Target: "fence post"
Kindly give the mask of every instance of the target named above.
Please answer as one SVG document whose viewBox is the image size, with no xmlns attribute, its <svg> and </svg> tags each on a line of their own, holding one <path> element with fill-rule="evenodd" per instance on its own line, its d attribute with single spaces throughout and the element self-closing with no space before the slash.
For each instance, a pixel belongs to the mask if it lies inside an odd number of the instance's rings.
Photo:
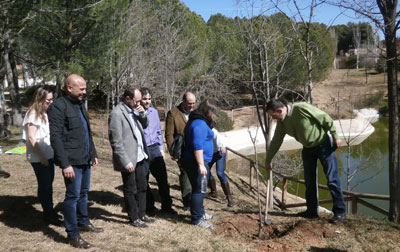
<svg viewBox="0 0 400 252">
<path fill-rule="evenodd" d="M 282 203 L 281 209 L 286 209 L 286 200 L 285 195 L 287 191 L 288 181 L 286 178 L 283 178 L 282 196 L 282 200 L 280 201 L 282 201 L 281 205 Z"/>
<path fill-rule="evenodd" d="M 252 170 L 254 169 L 252 169 L 254 166 L 253 162 L 250 161 L 250 178 L 249 182 L 250 186 L 250 189 L 252 189 Z"/>
<path fill-rule="evenodd" d="M 270 186 L 269 195 L 270 193 L 269 198 L 270 201 L 269 204 L 270 209 L 273 209 L 273 200 L 274 202 L 273 193 L 273 174 L 271 169 L 269 172 L 269 182 Z"/>
<path fill-rule="evenodd" d="M 356 196 L 352 196 L 352 202 L 351 200 L 352 204 L 352 214 L 355 215 L 356 215 L 358 210 L 357 207 L 357 198 Z"/>
</svg>

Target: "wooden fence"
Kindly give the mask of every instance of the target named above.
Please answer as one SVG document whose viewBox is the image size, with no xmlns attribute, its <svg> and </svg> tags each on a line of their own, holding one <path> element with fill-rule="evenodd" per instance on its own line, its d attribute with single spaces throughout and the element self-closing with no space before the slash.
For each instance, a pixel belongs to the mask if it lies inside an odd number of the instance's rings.
<svg viewBox="0 0 400 252">
<path fill-rule="evenodd" d="M 377 206 L 364 200 L 365 199 L 370 199 L 385 200 L 389 201 L 390 197 L 387 195 L 370 194 L 360 193 L 343 190 L 344 198 L 345 201 L 350 201 L 351 203 L 352 214 L 357 214 L 358 208 L 358 204 L 364 205 L 364 206 L 382 214 L 389 217 L 389 213 L 388 211 Z M 281 174 L 275 171 L 272 171 L 273 174 L 281 177 L 283 182 L 281 200 L 279 206 L 281 209 L 285 209 L 297 207 L 306 206 L 306 202 L 300 203 L 286 204 L 286 198 L 288 182 L 291 181 L 296 183 L 305 184 L 304 180 L 297 179 L 292 177 Z M 256 164 L 254 160 L 235 151 L 227 147 L 227 150 L 244 159 L 250 161 L 250 170 L 252 167 L 256 168 L 257 166 L 265 169 L 264 165 L 260 163 Z M 257 175 L 262 177 L 262 180 L 266 186 L 267 183 L 261 173 L 256 169 Z M 318 204 L 324 204 L 333 202 L 331 200 L 320 200 Z M 326 190 L 329 190 L 328 186 L 318 184 L 318 188 Z M 271 199 L 273 197 L 268 197 Z M 272 190 L 269 191 L 272 193 Z M 250 183 L 251 186 L 251 180 Z M 269 205 L 272 206 L 272 204 Z"/>
</svg>

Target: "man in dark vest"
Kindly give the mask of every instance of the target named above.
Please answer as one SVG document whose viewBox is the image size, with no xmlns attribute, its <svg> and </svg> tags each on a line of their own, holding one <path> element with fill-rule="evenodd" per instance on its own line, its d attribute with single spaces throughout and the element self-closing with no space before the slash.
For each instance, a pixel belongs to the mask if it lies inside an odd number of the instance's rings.
<svg viewBox="0 0 400 252">
<path fill-rule="evenodd" d="M 54 150 L 54 156 L 56 164 L 61 167 L 66 189 L 65 198 L 63 204 L 64 222 L 68 236 L 68 243 L 74 247 L 87 249 L 93 246 L 80 237 L 80 232 L 102 232 L 103 228 L 96 228 L 89 222 L 87 202 L 90 183 L 91 167 L 98 164 L 97 156 L 91 132 L 88 114 L 84 106 L 83 101 L 86 91 L 86 82 L 80 75 L 72 74 L 67 77 L 65 87 L 65 95 L 56 99 L 50 107 L 47 112 L 49 120 L 51 145 Z"/>
</svg>

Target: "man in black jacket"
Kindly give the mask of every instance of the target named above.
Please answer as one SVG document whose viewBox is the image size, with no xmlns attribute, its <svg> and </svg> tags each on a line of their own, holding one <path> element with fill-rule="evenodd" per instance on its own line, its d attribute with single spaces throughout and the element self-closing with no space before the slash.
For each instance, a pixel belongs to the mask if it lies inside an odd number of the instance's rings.
<svg viewBox="0 0 400 252">
<path fill-rule="evenodd" d="M 88 115 L 83 103 L 83 99 L 86 92 L 86 82 L 82 77 L 75 74 L 71 74 L 67 78 L 65 85 L 65 96 L 57 98 L 49 108 L 47 112 L 49 120 L 51 145 L 54 150 L 54 156 L 56 164 L 62 168 L 66 190 L 63 206 L 64 222 L 68 236 L 68 243 L 74 247 L 88 249 L 91 245 L 80 237 L 80 231 L 93 232 L 102 232 L 103 229 L 94 227 L 89 221 L 87 203 L 90 182 L 91 166 L 98 165 L 97 156 L 91 133 Z"/>
</svg>

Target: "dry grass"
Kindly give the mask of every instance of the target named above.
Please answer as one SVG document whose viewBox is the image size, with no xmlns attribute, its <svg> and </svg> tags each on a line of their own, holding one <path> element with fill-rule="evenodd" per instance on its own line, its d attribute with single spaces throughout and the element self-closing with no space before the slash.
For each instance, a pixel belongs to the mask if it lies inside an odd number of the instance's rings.
<svg viewBox="0 0 400 252">
<path fill-rule="evenodd" d="M 99 234 L 82 234 L 82 237 L 96 246 L 88 251 L 357 251 L 400 251 L 400 226 L 386 221 L 350 216 L 343 225 L 335 226 L 328 224 L 327 219 L 331 216 L 323 216 L 318 220 L 309 221 L 297 217 L 290 211 L 282 211 L 277 208 L 269 212 L 273 225 L 263 228 L 264 237 L 258 238 L 258 215 L 257 196 L 254 189 L 250 188 L 247 177 L 248 165 L 245 161 L 230 165 L 227 172 L 237 205 L 233 208 L 228 208 L 220 187 L 218 186 L 220 197 L 216 200 L 205 199 L 206 211 L 216 216 L 212 221 L 216 228 L 214 231 L 204 230 L 191 225 L 189 213 L 183 211 L 178 184 L 178 169 L 175 163 L 168 159 L 166 160 L 174 207 L 180 215 L 174 217 L 159 215 L 156 222 L 146 229 L 138 229 L 128 225 L 127 216 L 122 207 L 121 177 L 119 173 L 113 171 L 111 160 L 111 150 L 107 138 L 107 116 L 100 113 L 91 113 L 92 128 L 95 134 L 95 143 L 100 159 L 99 165 L 93 169 L 89 199 L 89 214 L 94 225 L 102 227 L 106 230 Z M 0 179 L 0 251 L 78 251 L 65 243 L 66 234 L 64 228 L 42 223 L 41 208 L 36 196 L 37 185 L 33 170 L 24 156 L 1 154 L 0 165 L 12 175 L 7 179 Z M 58 210 L 60 210 L 65 190 L 60 170 L 57 168 L 54 184 L 54 201 Z M 20 137 L 21 129 L 13 128 L 14 138 L 7 140 L 0 140 L 0 145 L 6 150 L 16 146 Z M 334 93 L 326 83 L 327 89 L 321 92 L 325 94 Z M 154 180 L 150 185 L 155 188 Z M 161 203 L 157 203 L 158 209 Z"/>
<path fill-rule="evenodd" d="M 99 234 L 81 234 L 84 238 L 96 246 L 89 251 L 308 251 L 400 251 L 398 239 L 400 232 L 399 226 L 388 222 L 351 216 L 344 225 L 334 226 L 327 223 L 328 215 L 319 220 L 309 221 L 297 218 L 289 211 L 283 212 L 275 208 L 270 214 L 273 225 L 263 228 L 264 237 L 258 238 L 258 217 L 257 196 L 254 190 L 250 188 L 247 177 L 238 175 L 235 171 L 248 169 L 246 162 L 239 165 L 230 164 L 228 174 L 237 204 L 234 208 L 228 208 L 221 190 L 218 186 L 220 197 L 216 200 L 205 199 L 206 210 L 215 216 L 213 222 L 216 228 L 214 231 L 200 229 L 190 224 L 189 214 L 183 211 L 178 188 L 178 169 L 173 161 L 167 159 L 168 172 L 174 206 L 180 215 L 174 217 L 159 215 L 156 222 L 146 229 L 138 229 L 128 225 L 128 219 L 122 209 L 122 194 L 120 190 L 121 180 L 119 173 L 113 171 L 111 163 L 111 150 L 107 140 L 101 138 L 104 124 L 103 115 L 91 113 L 92 125 L 96 132 L 95 142 L 100 158 L 100 165 L 92 170 L 91 189 L 89 195 L 89 211 L 92 222 L 97 226 L 103 227 L 105 231 Z M 3 168 L 11 173 L 11 178 L 0 180 L 0 231 L 2 235 L 0 242 L 0 251 L 73 251 L 77 250 L 65 244 L 65 232 L 63 227 L 44 224 L 41 217 L 41 208 L 36 196 L 37 187 L 33 171 L 24 156 L 2 154 L 0 160 Z M 60 171 L 58 167 L 54 183 L 54 199 L 57 209 L 60 210 L 65 190 Z M 0 142 L 5 150 L 17 145 L 18 135 L 10 140 Z M 12 129 L 17 134 L 21 129 Z M 326 248 L 331 250 L 317 250 Z"/>
<path fill-rule="evenodd" d="M 200 229 L 190 224 L 190 218 L 188 212 L 183 212 L 178 187 L 178 168 L 174 162 L 167 160 L 169 177 L 174 207 L 180 215 L 172 217 L 163 215 L 158 216 L 156 222 L 146 229 L 139 229 L 129 225 L 126 213 L 122 211 L 123 197 L 120 187 L 122 183 L 120 173 L 113 171 L 111 160 L 111 149 L 107 140 L 100 137 L 108 129 L 104 129 L 103 115 L 97 114 L 92 114 L 92 125 L 95 131 L 95 142 L 100 160 L 99 165 L 92 170 L 91 187 L 89 195 L 89 214 L 94 225 L 102 227 L 106 230 L 99 234 L 82 233 L 82 237 L 95 245 L 92 251 L 228 251 L 252 251 L 252 245 L 216 235 L 211 231 Z M 0 242 L 0 251 L 74 251 L 74 249 L 65 243 L 66 234 L 64 228 L 51 225 L 45 225 L 42 220 L 41 207 L 36 197 L 37 186 L 33 169 L 22 155 L 8 155 L 2 154 L 0 158 L 1 166 L 12 175 L 9 179 L 0 179 L 0 232 L 2 236 Z M 206 200 L 207 211 L 217 217 L 232 214 L 233 210 L 227 209 L 225 200 L 221 196 L 220 200 Z M 60 211 L 65 189 L 60 170 L 57 168 L 53 186 L 55 207 Z M 16 146 L 22 129 L 14 128 L 15 137 L 7 141 L 0 142 L 5 151 Z M 155 188 L 154 180 L 151 188 Z M 160 203 L 157 203 L 156 207 L 160 208 Z M 219 188 L 220 194 L 223 191 Z"/>
</svg>

